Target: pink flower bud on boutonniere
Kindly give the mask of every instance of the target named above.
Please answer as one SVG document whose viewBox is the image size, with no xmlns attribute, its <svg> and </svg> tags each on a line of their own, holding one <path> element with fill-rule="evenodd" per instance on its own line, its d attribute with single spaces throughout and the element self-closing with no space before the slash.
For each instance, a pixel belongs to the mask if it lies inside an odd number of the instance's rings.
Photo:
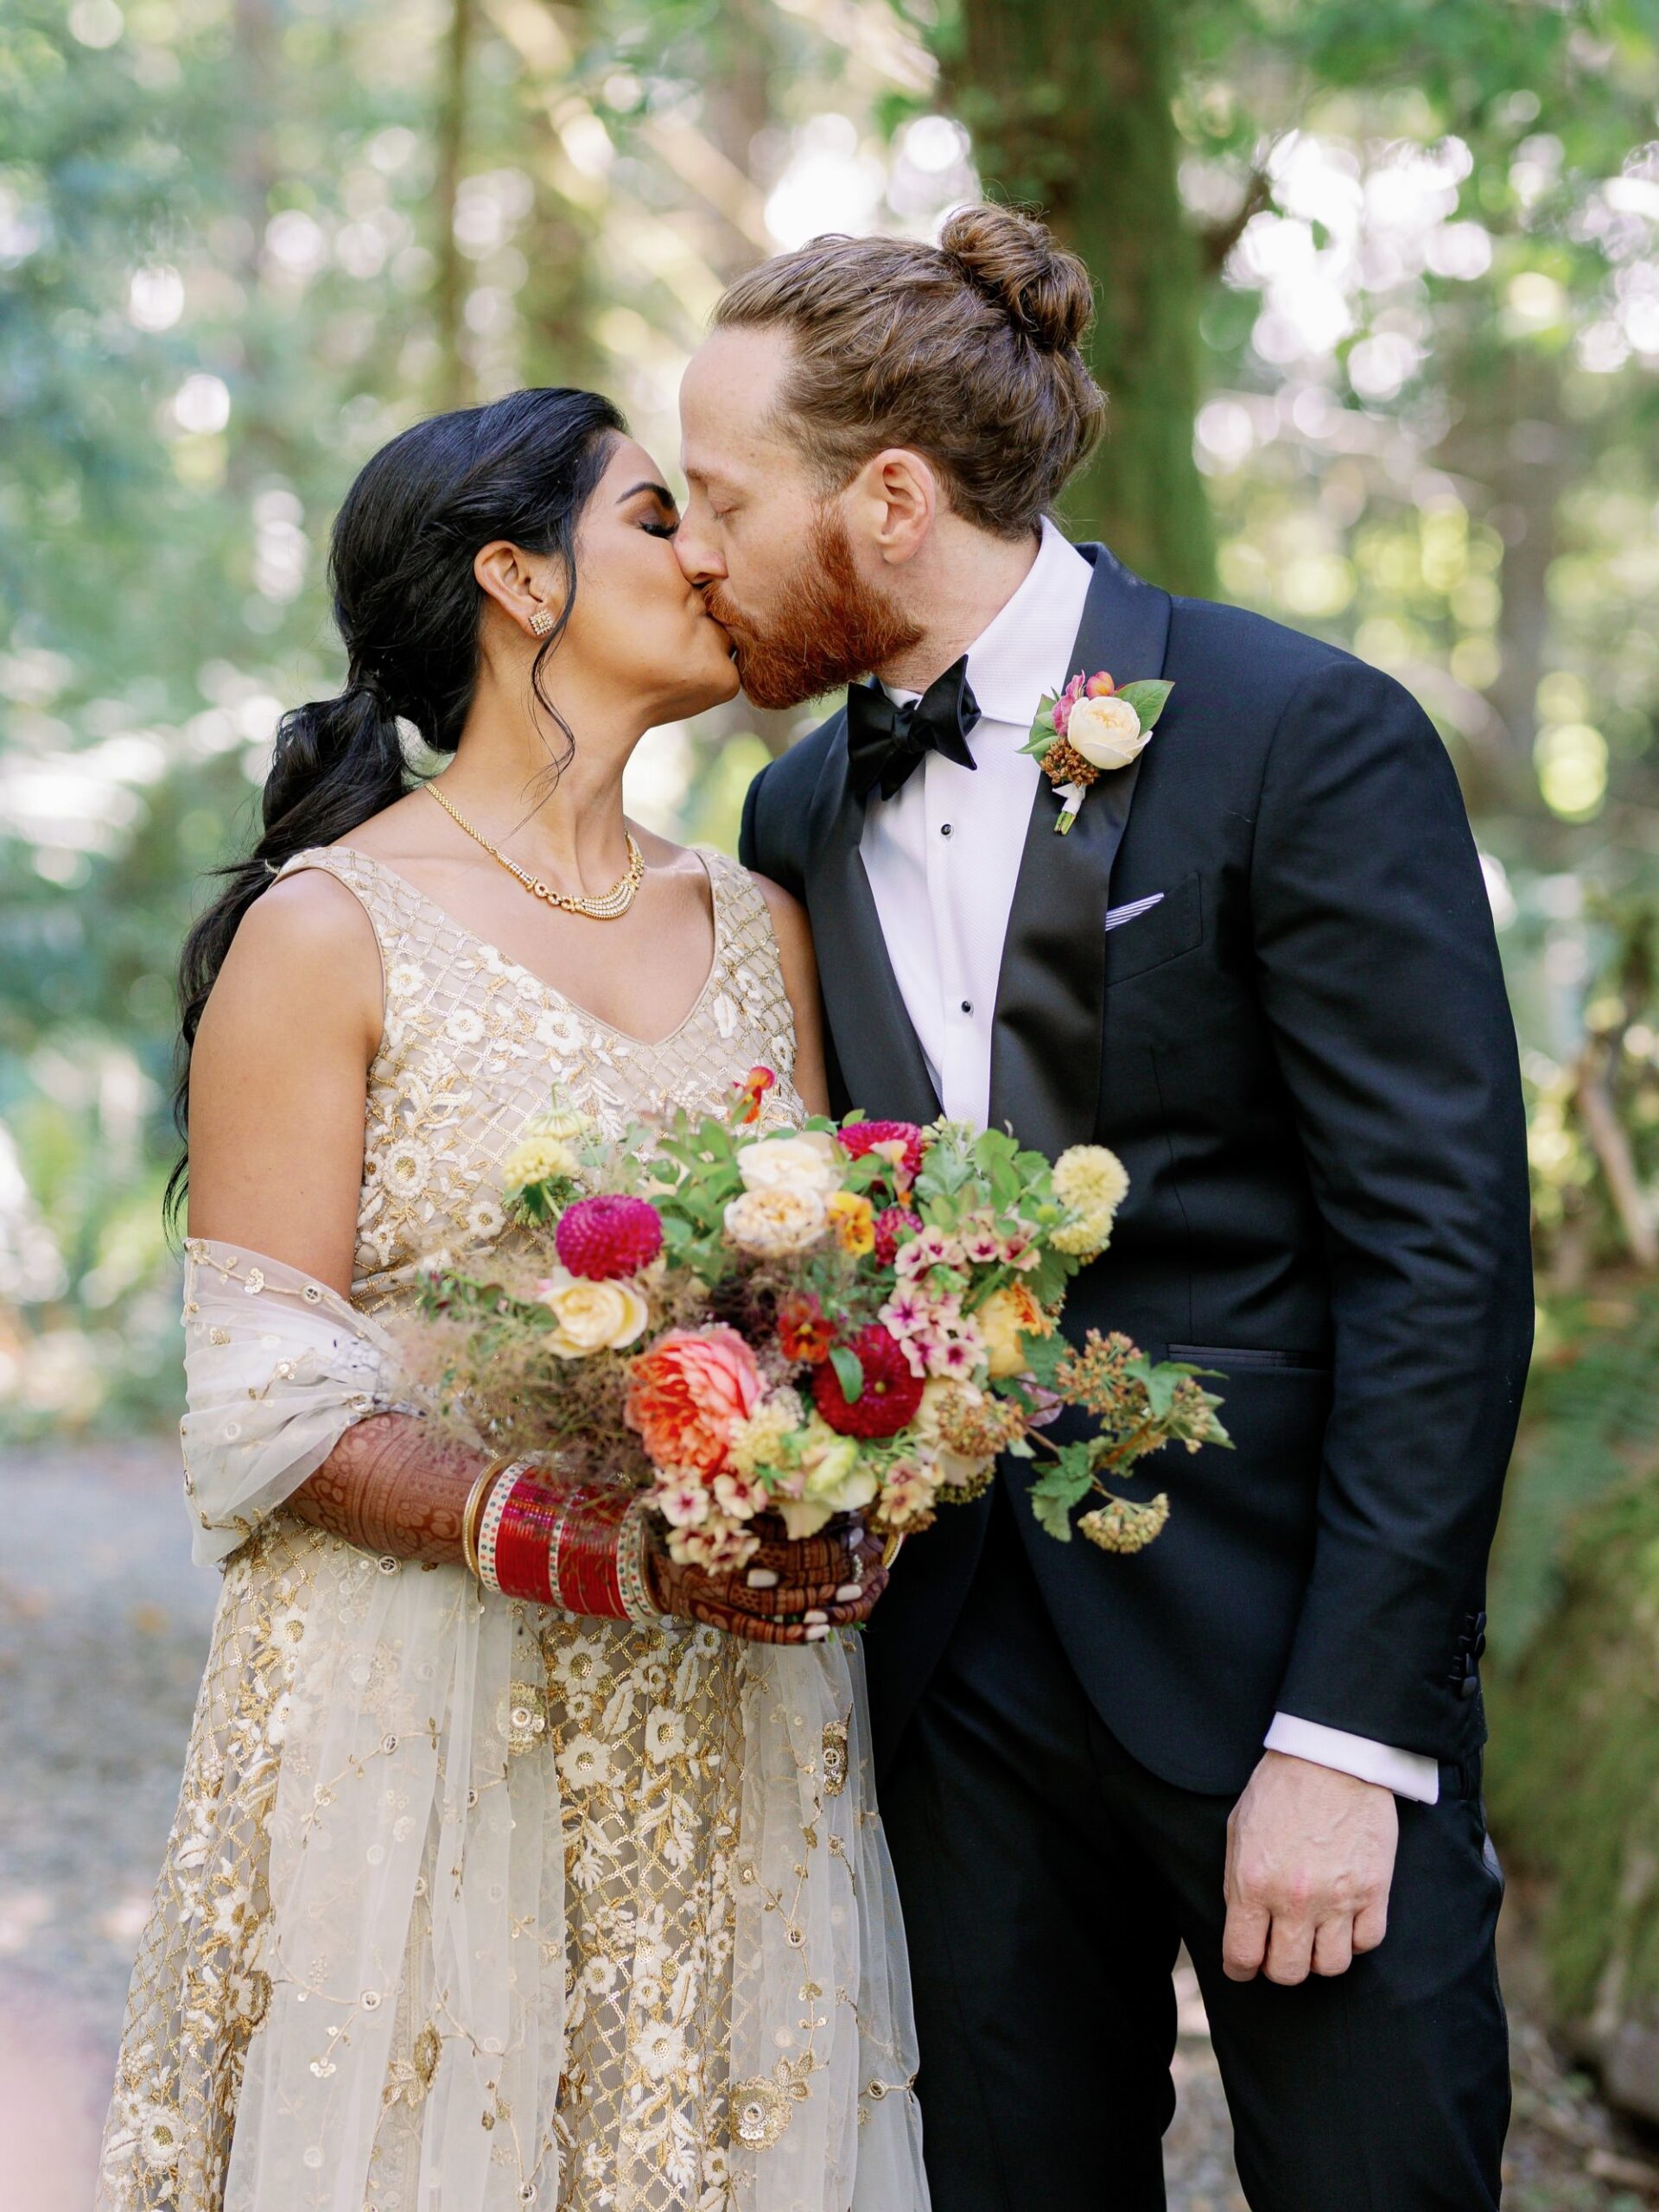
<svg viewBox="0 0 1659 2212">
<path fill-rule="evenodd" d="M 1061 810 L 1054 826 L 1060 835 L 1070 830 L 1090 785 L 1102 774 L 1128 767 L 1145 747 L 1173 685 L 1162 678 L 1141 680 L 1119 687 L 1104 670 L 1090 677 L 1075 674 L 1058 693 L 1044 696 L 1023 751 L 1037 759 L 1060 798 Z"/>
</svg>

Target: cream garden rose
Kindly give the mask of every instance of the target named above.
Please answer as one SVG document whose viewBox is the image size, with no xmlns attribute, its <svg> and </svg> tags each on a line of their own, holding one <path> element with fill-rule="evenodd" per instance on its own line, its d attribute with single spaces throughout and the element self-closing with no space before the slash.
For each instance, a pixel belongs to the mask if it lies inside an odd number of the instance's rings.
<svg viewBox="0 0 1659 2212">
<path fill-rule="evenodd" d="M 1116 770 L 1134 761 L 1151 738 L 1134 705 L 1119 696 L 1084 696 L 1072 703 L 1065 731 L 1065 740 L 1090 765 L 1102 771 Z"/>
<path fill-rule="evenodd" d="M 554 1313 L 557 1324 L 548 1338 L 549 1347 L 560 1357 L 572 1359 L 587 1357 L 601 1351 L 620 1349 L 635 1341 L 645 1331 L 650 1316 L 646 1301 L 631 1284 L 620 1280 L 594 1281 L 575 1277 L 561 1268 L 536 1284 L 534 1295 Z"/>
<path fill-rule="evenodd" d="M 783 1137 L 753 1141 L 739 1147 L 735 1160 L 747 1192 L 785 1189 L 810 1194 L 824 1201 L 841 1186 L 844 1164 L 834 1139 L 828 1133 L 810 1131 Z"/>
<path fill-rule="evenodd" d="M 830 1222 L 824 1198 L 815 1191 L 781 1185 L 775 1186 L 748 1189 L 725 1207 L 723 1219 L 728 1234 L 739 1248 L 763 1258 L 782 1258 L 806 1249 L 825 1235 Z"/>
</svg>

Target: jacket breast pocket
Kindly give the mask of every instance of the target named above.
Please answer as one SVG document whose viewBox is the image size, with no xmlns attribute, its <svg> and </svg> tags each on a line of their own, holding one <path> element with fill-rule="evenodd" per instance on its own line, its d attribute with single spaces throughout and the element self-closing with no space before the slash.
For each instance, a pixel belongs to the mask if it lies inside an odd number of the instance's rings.
<svg viewBox="0 0 1659 2212">
<path fill-rule="evenodd" d="M 1170 889 L 1155 904 L 1105 932 L 1105 982 L 1108 989 L 1192 950 L 1202 942 L 1204 931 L 1201 878 L 1196 872 Z"/>
<path fill-rule="evenodd" d="M 1182 1344 L 1169 1344 L 1169 1359 L 1226 1373 L 1292 1372 L 1325 1374 L 1330 1372 L 1330 1362 L 1324 1355 L 1313 1351 Z"/>
</svg>

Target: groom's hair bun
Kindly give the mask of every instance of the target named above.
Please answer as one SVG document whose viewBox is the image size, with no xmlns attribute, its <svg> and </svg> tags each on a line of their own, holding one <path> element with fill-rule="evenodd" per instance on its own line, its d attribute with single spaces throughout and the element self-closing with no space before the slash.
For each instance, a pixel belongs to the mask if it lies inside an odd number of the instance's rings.
<svg viewBox="0 0 1659 2212">
<path fill-rule="evenodd" d="M 988 203 L 960 209 L 945 222 L 939 249 L 958 264 L 968 280 L 1040 346 L 1053 349 L 1078 345 L 1093 318 L 1093 295 L 1086 267 L 1077 256 L 1057 245 L 1044 224 L 1012 208 Z"/>
<path fill-rule="evenodd" d="M 826 491 L 840 490 L 875 453 L 904 446 L 923 452 L 938 468 L 953 511 L 980 528 L 1014 539 L 1033 531 L 1101 435 L 1106 403 L 1080 352 L 1094 308 L 1087 270 L 1032 216 L 987 203 L 958 210 L 945 224 L 938 246 L 917 240 L 830 235 L 762 264 L 731 285 L 714 313 L 716 328 L 779 329 L 789 339 L 790 358 L 779 388 L 776 416 L 801 448 Z"/>
</svg>

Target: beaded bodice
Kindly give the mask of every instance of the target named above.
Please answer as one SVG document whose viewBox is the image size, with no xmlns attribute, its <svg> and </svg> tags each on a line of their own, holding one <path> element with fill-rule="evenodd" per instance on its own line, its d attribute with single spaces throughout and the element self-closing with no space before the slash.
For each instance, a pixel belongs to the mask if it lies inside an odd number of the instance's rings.
<svg viewBox="0 0 1659 2212">
<path fill-rule="evenodd" d="M 493 1242 L 504 1230 L 499 1166 L 555 1087 L 615 1137 L 632 1121 L 676 1108 L 718 1111 L 730 1100 L 730 1087 L 757 1063 L 771 1067 L 779 1080 L 767 1098 L 767 1122 L 798 1119 L 804 1110 L 793 1086 L 794 1031 L 769 912 L 753 879 L 724 855 L 702 854 L 711 880 L 716 939 L 709 976 L 686 1017 L 667 1038 L 647 1044 L 599 1020 L 472 931 L 390 866 L 348 846 L 309 849 L 289 860 L 283 874 L 313 867 L 332 873 L 359 899 L 376 931 L 384 973 L 384 1036 L 369 1072 L 364 1168 L 354 1262 L 353 1303 L 369 1313 L 399 1304 L 418 1267 L 436 1254 Z"/>
</svg>

